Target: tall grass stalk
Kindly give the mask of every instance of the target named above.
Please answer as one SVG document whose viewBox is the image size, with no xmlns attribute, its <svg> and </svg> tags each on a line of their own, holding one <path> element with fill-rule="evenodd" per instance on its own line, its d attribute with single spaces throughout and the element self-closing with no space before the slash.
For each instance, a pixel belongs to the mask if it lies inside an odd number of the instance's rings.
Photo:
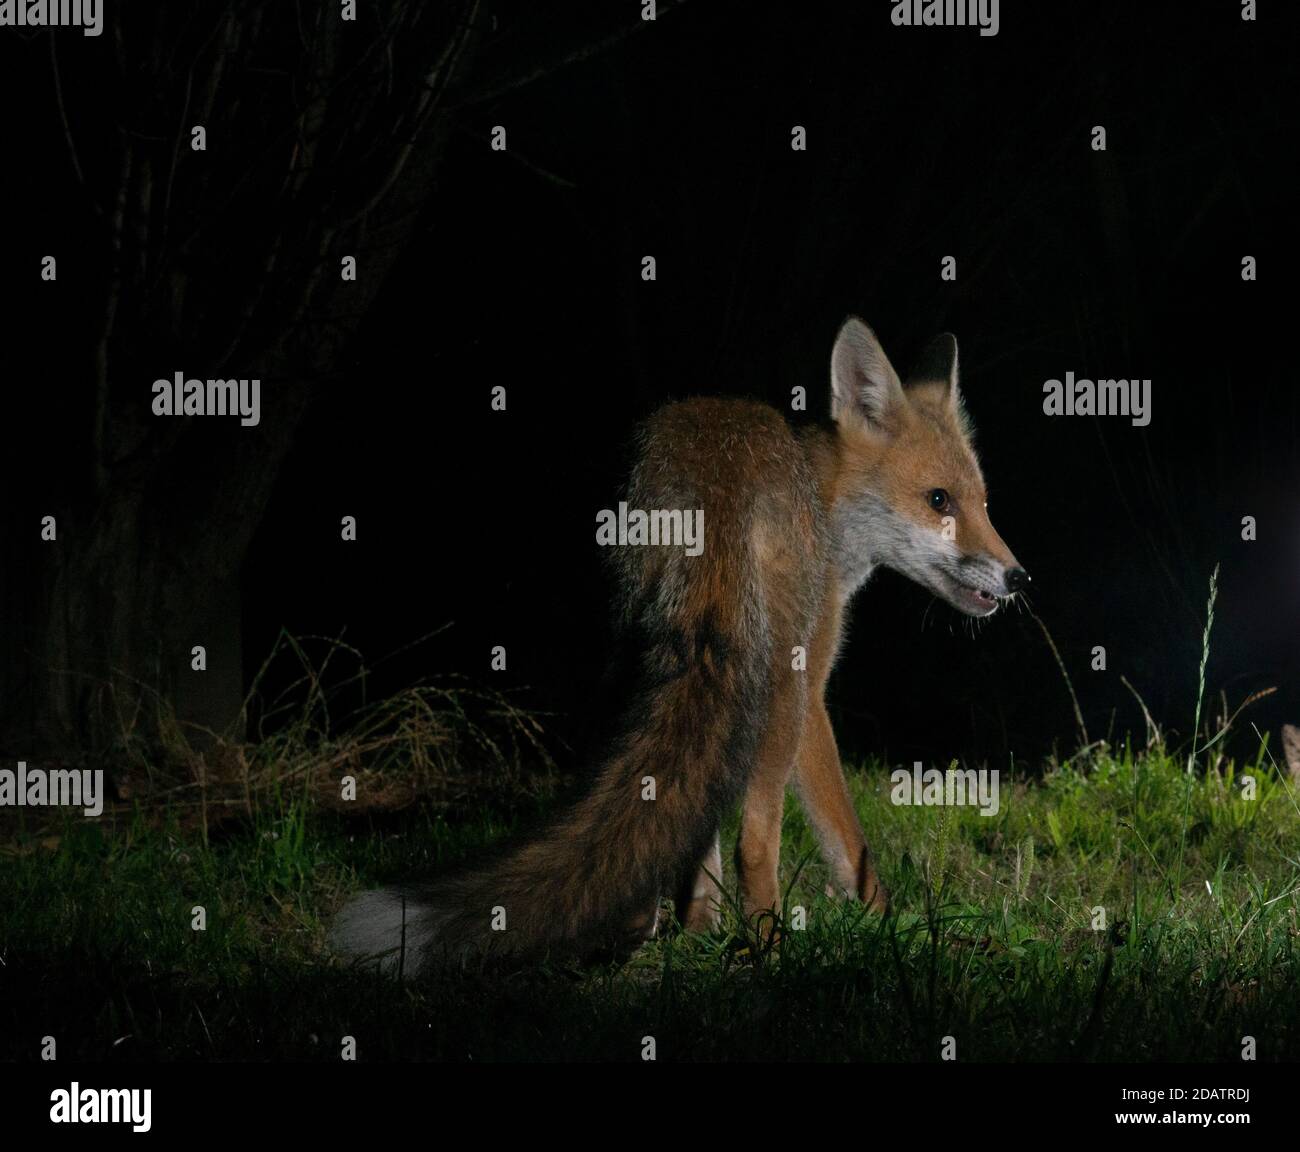
<svg viewBox="0 0 1300 1152">
<path fill-rule="evenodd" d="M 1191 745 L 1186 770 L 1189 775 L 1194 767 L 1201 712 L 1205 688 L 1205 679 L 1209 648 L 1209 643 L 1214 617 L 1214 608 L 1217 595 L 1217 580 L 1220 566 L 1217 564 L 1210 577 L 1210 587 L 1207 605 L 1207 617 L 1202 640 L 1202 650 L 1199 668 L 1198 691 L 1195 708 Z"/>
<path fill-rule="evenodd" d="M 1210 586 L 1207 604 L 1207 617 L 1202 639 L 1202 649 L 1199 670 L 1198 691 L 1195 709 L 1191 744 L 1185 774 L 1185 791 L 1176 883 L 1172 897 L 1176 901 L 1181 887 L 1192 784 L 1192 774 L 1195 762 L 1201 710 L 1205 687 L 1205 675 L 1208 658 L 1209 643 L 1214 617 L 1214 607 L 1217 596 L 1217 580 L 1220 567 L 1217 563 L 1210 577 Z"/>
<path fill-rule="evenodd" d="M 1088 748 L 1091 744 L 1078 699 L 1065 663 L 1047 627 L 1029 605 L 1025 603 L 1025 608 L 1041 629 L 1065 681 L 1071 699 L 1082 748 Z"/>
</svg>

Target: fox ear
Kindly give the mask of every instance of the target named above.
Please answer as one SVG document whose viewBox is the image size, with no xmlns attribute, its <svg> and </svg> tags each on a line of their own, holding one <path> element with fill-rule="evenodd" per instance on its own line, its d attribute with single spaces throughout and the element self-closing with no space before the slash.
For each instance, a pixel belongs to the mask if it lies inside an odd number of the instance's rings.
<svg viewBox="0 0 1300 1152">
<path fill-rule="evenodd" d="M 965 412 L 958 384 L 958 351 L 956 338 L 950 333 L 944 333 L 932 339 L 917 358 L 907 376 L 907 388 L 915 391 L 917 395 L 928 395 L 949 408 L 966 434 L 971 435 L 970 424 Z"/>
<path fill-rule="evenodd" d="M 958 350 L 956 338 L 950 333 L 944 333 L 933 338 L 922 351 L 907 374 L 908 384 L 935 383 L 943 385 L 950 396 L 955 398 L 958 381 Z"/>
<path fill-rule="evenodd" d="M 874 333 L 862 320 L 851 316 L 842 325 L 836 338 L 831 357 L 832 417 L 838 424 L 857 418 L 875 429 L 892 430 L 899 405 L 905 402 L 900 381 Z"/>
</svg>

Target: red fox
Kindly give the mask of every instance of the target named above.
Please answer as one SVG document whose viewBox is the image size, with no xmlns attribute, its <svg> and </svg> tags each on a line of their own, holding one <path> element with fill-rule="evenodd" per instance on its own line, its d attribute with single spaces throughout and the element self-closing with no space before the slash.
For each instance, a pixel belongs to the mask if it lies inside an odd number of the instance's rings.
<svg viewBox="0 0 1300 1152">
<path fill-rule="evenodd" d="M 490 864 L 458 877 L 356 895 L 341 911 L 329 936 L 332 951 L 411 976 L 436 963 L 487 953 L 529 956 L 564 950 L 583 951 L 653 935 L 661 897 L 677 892 L 676 916 L 688 931 L 715 928 L 721 910 L 719 824 L 731 803 L 743 802 L 735 860 L 743 910 L 759 922 L 779 909 L 778 865 L 785 790 L 792 781 L 840 890 L 882 912 L 889 900 L 849 796 L 823 696 L 840 645 L 847 603 L 878 566 L 892 567 L 970 616 L 987 616 L 1030 580 L 992 525 L 958 385 L 956 340 L 946 333 L 930 342 L 904 386 L 868 325 L 851 316 L 839 330 L 831 356 L 831 426 L 796 430 L 769 405 L 737 399 L 693 399 L 664 406 L 641 428 L 627 503 L 637 509 L 700 509 L 704 543 L 695 556 L 678 547 L 618 547 L 619 623 L 637 643 L 639 685 L 590 791 L 541 835 Z"/>
</svg>

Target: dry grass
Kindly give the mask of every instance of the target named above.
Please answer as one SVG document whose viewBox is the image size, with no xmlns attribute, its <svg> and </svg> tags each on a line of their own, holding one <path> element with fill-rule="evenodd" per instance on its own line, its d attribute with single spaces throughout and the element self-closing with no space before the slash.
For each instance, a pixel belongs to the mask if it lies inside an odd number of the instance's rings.
<svg viewBox="0 0 1300 1152">
<path fill-rule="evenodd" d="M 444 810 L 507 794 L 524 798 L 552 793 L 559 779 L 544 740 L 543 714 L 525 710 L 510 697 L 459 675 L 441 675 L 372 702 L 366 696 L 372 671 L 359 651 L 339 638 L 282 634 L 255 677 L 239 718 L 245 739 L 179 721 L 172 703 L 148 685 L 117 697 L 149 700 L 153 735 L 146 739 L 139 709 L 118 718 L 119 746 L 103 763 L 112 790 L 104 814 L 110 820 L 153 810 L 205 831 L 234 818 L 247 818 L 271 797 L 296 796 L 310 804 L 354 814 L 396 811 L 420 801 Z M 280 685 L 272 698 L 265 693 L 269 683 Z"/>
</svg>

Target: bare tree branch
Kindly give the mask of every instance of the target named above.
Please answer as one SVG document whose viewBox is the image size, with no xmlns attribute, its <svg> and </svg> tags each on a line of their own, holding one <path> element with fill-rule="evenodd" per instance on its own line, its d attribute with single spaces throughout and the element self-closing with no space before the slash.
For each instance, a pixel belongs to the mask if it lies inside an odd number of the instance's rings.
<svg viewBox="0 0 1300 1152">
<path fill-rule="evenodd" d="M 480 0 L 471 0 L 469 10 L 456 35 L 450 39 L 446 48 L 426 77 L 417 103 L 412 126 L 386 177 L 367 201 L 357 210 L 345 219 L 340 227 L 344 229 L 370 213 L 383 199 L 401 175 L 415 146 L 433 113 L 437 110 L 471 34 L 480 6 Z"/>
<path fill-rule="evenodd" d="M 117 190 L 114 200 L 110 225 L 110 269 L 100 328 L 94 348 L 94 400 L 92 434 L 92 487 L 97 496 L 106 486 L 108 475 L 106 456 L 106 430 L 108 406 L 108 350 L 115 323 L 121 293 L 121 258 L 123 227 L 134 155 L 133 145 L 127 140 L 123 145 Z"/>
<path fill-rule="evenodd" d="M 642 29 L 654 27 L 651 22 L 638 19 L 621 24 L 588 41 L 577 45 L 565 44 L 546 58 L 525 62 L 515 61 L 475 86 L 466 90 L 446 107 L 449 112 L 488 102 L 516 91 L 572 65 L 600 55 Z M 658 4 L 658 16 L 679 9 L 687 0 L 669 0 Z"/>
<path fill-rule="evenodd" d="M 51 35 L 47 37 L 50 46 L 51 66 L 56 102 L 69 157 L 77 182 L 85 193 L 89 204 L 95 216 L 101 220 L 104 215 L 103 209 L 94 196 L 86 180 L 68 119 L 63 94 L 56 46 L 58 37 Z"/>
</svg>

